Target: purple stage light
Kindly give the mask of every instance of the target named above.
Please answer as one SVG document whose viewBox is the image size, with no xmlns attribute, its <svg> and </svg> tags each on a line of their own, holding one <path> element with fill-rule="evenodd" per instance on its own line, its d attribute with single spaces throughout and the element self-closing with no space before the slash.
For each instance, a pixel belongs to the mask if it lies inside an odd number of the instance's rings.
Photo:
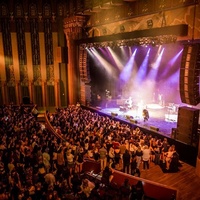
<svg viewBox="0 0 200 200">
<path fill-rule="evenodd" d="M 119 77 L 121 80 L 126 82 L 130 78 L 132 73 L 132 69 L 136 68 L 135 67 L 135 63 L 134 60 L 135 62 L 135 57 L 137 50 L 136 48 L 134 51 L 134 52 L 130 58 L 128 62 L 122 71 Z"/>
<path fill-rule="evenodd" d="M 98 49 L 94 50 L 94 49 L 88 51 L 90 60 L 91 67 L 97 71 L 93 77 L 91 73 L 92 84 L 95 84 L 95 81 L 99 79 L 103 80 L 107 86 L 106 86 L 112 94 L 112 98 L 119 96 L 123 97 L 127 97 L 131 96 L 139 102 L 141 99 L 145 102 L 152 101 L 155 95 L 158 100 L 158 96 L 162 96 L 166 104 L 169 102 L 180 103 L 179 84 L 179 71 L 181 64 L 181 59 L 183 46 L 180 44 L 167 44 L 163 45 L 153 47 L 151 46 L 146 47 L 142 46 L 137 46 L 117 48 L 112 49 L 109 47 L 102 47 Z M 95 85 L 95 90 L 102 90 L 102 84 Z M 99 72 L 98 74 L 98 70 L 104 69 L 105 73 L 103 73 L 101 78 Z"/>
<path fill-rule="evenodd" d="M 143 61 L 139 68 L 138 73 L 136 79 L 137 84 L 140 85 L 143 80 L 145 79 L 147 72 L 149 59 L 150 51 L 151 49 L 149 48 Z"/>
</svg>

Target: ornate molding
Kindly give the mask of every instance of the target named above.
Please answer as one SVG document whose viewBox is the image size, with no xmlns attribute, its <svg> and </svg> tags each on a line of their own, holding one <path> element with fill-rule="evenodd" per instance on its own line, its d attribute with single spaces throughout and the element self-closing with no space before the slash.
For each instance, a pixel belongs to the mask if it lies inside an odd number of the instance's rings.
<svg viewBox="0 0 200 200">
<path fill-rule="evenodd" d="M 14 66 L 12 65 L 8 65 L 6 69 L 7 69 L 7 79 L 8 77 L 7 82 L 7 86 L 12 87 L 16 86 L 15 85 L 15 81 L 14 70 Z"/>
<path fill-rule="evenodd" d="M 86 17 L 84 16 L 72 16 L 74 17 L 65 18 L 63 24 L 64 31 L 67 36 L 73 39 L 78 39 L 79 36 L 82 32 L 82 30 L 86 21 Z"/>
<path fill-rule="evenodd" d="M 29 85 L 28 72 L 27 65 L 21 65 L 20 68 L 20 76 L 21 86 L 28 86 Z"/>
<path fill-rule="evenodd" d="M 47 68 L 47 85 L 54 85 L 55 84 L 54 75 L 54 66 L 52 65 L 48 65 Z"/>
<path fill-rule="evenodd" d="M 38 65 L 37 65 L 33 66 L 34 81 L 33 82 L 34 85 L 41 86 L 42 84 L 41 71 L 41 67 Z"/>
</svg>

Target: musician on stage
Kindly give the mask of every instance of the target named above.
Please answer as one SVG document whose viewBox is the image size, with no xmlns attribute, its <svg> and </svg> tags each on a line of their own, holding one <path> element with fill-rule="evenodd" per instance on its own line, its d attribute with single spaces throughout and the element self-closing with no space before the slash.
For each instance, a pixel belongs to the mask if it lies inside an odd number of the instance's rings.
<svg viewBox="0 0 200 200">
<path fill-rule="evenodd" d="M 148 121 L 149 117 L 149 113 L 147 109 L 143 109 L 143 114 L 144 122 L 147 121 Z"/>
<path fill-rule="evenodd" d="M 125 102 L 125 107 L 131 109 L 133 105 L 131 104 L 133 104 L 132 97 L 129 97 Z"/>
</svg>

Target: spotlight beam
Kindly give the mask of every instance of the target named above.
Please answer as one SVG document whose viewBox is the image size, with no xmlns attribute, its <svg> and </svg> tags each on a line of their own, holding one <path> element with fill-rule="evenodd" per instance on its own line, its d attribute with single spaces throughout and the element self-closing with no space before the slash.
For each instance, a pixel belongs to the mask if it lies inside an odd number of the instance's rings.
<svg viewBox="0 0 200 200">
<path fill-rule="evenodd" d="M 93 54 L 95 56 L 102 66 L 103 67 L 104 67 L 106 71 L 107 71 L 109 75 L 111 75 L 115 77 L 116 75 L 114 69 L 113 71 L 113 66 L 106 60 L 101 56 L 100 55 L 96 50 L 95 48 L 92 48 L 91 51 Z"/>
<path fill-rule="evenodd" d="M 135 57 L 137 50 L 136 48 L 134 52 L 135 53 L 133 53 L 128 62 L 122 71 L 120 75 L 120 78 L 121 80 L 126 82 L 130 78 L 132 73 L 132 69 L 133 69 L 135 65 L 134 63 Z"/>
</svg>

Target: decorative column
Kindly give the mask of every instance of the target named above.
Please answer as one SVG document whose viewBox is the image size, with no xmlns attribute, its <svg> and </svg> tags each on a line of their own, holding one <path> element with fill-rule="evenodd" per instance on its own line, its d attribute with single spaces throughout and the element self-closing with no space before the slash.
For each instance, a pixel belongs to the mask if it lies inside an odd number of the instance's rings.
<svg viewBox="0 0 200 200">
<path fill-rule="evenodd" d="M 42 81 L 42 100 L 43 108 L 45 106 L 46 108 L 46 98 L 47 92 L 46 91 L 47 85 L 46 81 Z"/>
<path fill-rule="evenodd" d="M 31 88 L 30 91 L 32 91 L 32 103 L 36 103 L 34 102 L 35 98 L 34 85 L 34 81 L 32 81 L 29 86 Z M 30 99 L 31 101 L 31 98 Z"/>
<path fill-rule="evenodd" d="M 34 100 L 33 95 L 33 81 L 29 81 L 28 84 L 29 92 L 30 98 L 30 102 L 33 102 L 33 98 Z"/>
<path fill-rule="evenodd" d="M 16 81 L 15 83 L 16 93 L 16 103 L 18 106 L 21 102 L 20 101 L 21 97 L 20 99 L 21 95 L 20 89 L 19 85 L 20 87 L 20 81 Z"/>
<path fill-rule="evenodd" d="M 59 80 L 55 80 L 55 105 L 56 107 L 60 107 L 61 106 L 61 102 L 59 96 L 60 93 L 59 86 L 60 88 L 59 84 Z"/>
<path fill-rule="evenodd" d="M 68 65 L 67 69 L 68 75 L 67 73 L 68 79 L 68 90 L 69 100 L 69 104 L 76 104 L 77 100 L 78 100 L 79 82 L 77 77 L 78 77 L 77 55 L 77 51 L 78 49 L 75 44 L 74 40 L 79 39 L 82 37 L 82 29 L 84 25 L 85 21 L 85 16 L 72 16 L 74 17 L 66 18 L 64 20 L 64 32 L 66 36 L 67 41 L 68 53 Z"/>
<path fill-rule="evenodd" d="M 2 93 L 3 103 L 6 104 L 8 98 L 6 94 L 6 81 L 1 81 Z"/>
</svg>

